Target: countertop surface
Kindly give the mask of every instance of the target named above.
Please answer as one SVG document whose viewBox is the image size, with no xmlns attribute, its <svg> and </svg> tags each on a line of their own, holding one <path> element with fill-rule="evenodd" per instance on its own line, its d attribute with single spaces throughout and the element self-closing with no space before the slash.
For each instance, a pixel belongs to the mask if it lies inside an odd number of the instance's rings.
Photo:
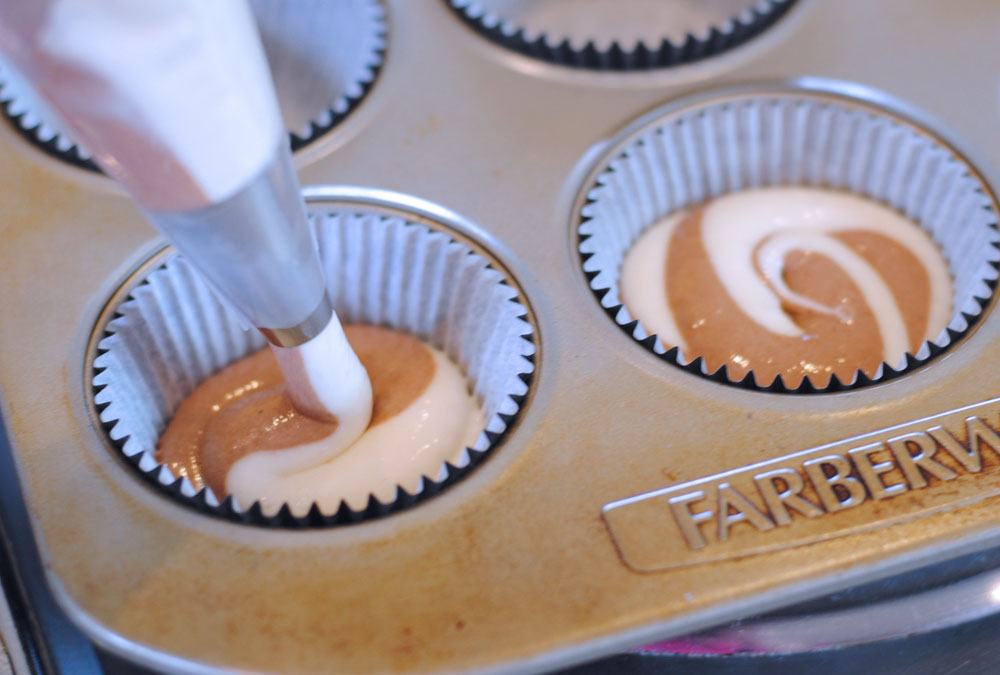
<svg viewBox="0 0 1000 675">
<path fill-rule="evenodd" d="M 0 644 L 0 675 L 12 675 L 12 670 L 8 656 L 3 644 Z"/>
<path fill-rule="evenodd" d="M 15 657 L 14 651 L 20 652 L 16 629 L 4 594 L 0 591 L 0 675 L 13 675 L 12 661 Z M 0 588 L 2 588 L 3 579 L 0 575 Z M 11 645 L 9 650 L 7 644 Z"/>
</svg>

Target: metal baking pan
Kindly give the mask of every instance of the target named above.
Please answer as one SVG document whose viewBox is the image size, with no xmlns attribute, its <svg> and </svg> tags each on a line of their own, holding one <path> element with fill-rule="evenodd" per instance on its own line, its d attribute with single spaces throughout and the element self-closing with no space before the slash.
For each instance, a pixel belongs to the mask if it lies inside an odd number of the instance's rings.
<svg viewBox="0 0 1000 675">
<path fill-rule="evenodd" d="M 518 425 L 491 459 L 447 492 L 411 510 L 360 526 L 308 532 L 273 531 L 222 522 L 180 507 L 136 479 L 107 448 L 88 411 L 87 349 L 100 310 L 125 278 L 161 244 L 133 206 L 104 179 L 61 165 L 7 132 L 0 160 L 2 224 L 0 321 L 0 390 L 19 475 L 50 583 L 65 612 L 99 645 L 137 663 L 172 672 L 307 670 L 368 671 L 534 671 L 551 669 L 784 606 L 998 545 L 995 463 L 964 483 L 958 495 L 932 495 L 937 509 L 909 518 L 903 506 L 887 507 L 875 528 L 868 512 L 822 521 L 813 543 L 666 569 L 636 571 L 616 546 L 601 509 L 622 500 L 829 444 L 846 449 L 859 437 L 895 427 L 917 431 L 928 424 L 959 425 L 971 414 L 996 423 L 1000 319 L 993 311 L 944 359 L 880 386 L 828 395 L 773 395 L 727 387 L 667 366 L 626 338 L 594 300 L 579 264 L 573 206 L 588 173 L 612 139 L 640 115 L 686 95 L 732 85 L 820 78 L 842 93 L 888 100 L 958 149 L 992 186 L 1000 157 L 993 38 L 1000 27 L 1000 15 L 987 0 L 952 6 L 927 0 L 800 2 L 771 29 L 739 48 L 691 66 L 637 73 L 590 73 L 542 63 L 502 49 L 467 29 L 443 3 L 392 0 L 387 57 L 379 79 L 357 111 L 298 157 L 303 185 L 351 185 L 389 190 L 439 205 L 475 225 L 466 234 L 492 253 L 513 275 L 538 321 L 537 379 Z"/>
</svg>

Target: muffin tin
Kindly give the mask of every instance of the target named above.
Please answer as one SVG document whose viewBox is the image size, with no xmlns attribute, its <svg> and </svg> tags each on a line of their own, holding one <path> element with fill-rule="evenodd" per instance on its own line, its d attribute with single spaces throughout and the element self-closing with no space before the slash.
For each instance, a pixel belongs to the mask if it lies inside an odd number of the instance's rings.
<svg viewBox="0 0 1000 675">
<path fill-rule="evenodd" d="M 1000 18 L 985 0 L 957 11 L 930 0 L 799 2 L 774 26 L 736 50 L 691 65 L 634 73 L 584 72 L 526 57 L 481 39 L 444 3 L 387 2 L 390 47 L 379 80 L 355 111 L 301 167 L 302 184 L 375 186 L 424 200 L 460 215 L 467 235 L 508 271 L 537 322 L 534 389 L 505 443 L 463 481 L 412 509 L 351 527 L 300 532 L 253 528 L 205 516 L 152 489 L 109 450 L 90 412 L 92 335 L 103 308 L 130 275 L 163 246 L 124 195 L 70 167 L 54 168 L 13 133 L 0 161 L 3 212 L 0 389 L 24 491 L 53 589 L 63 607 L 95 642 L 134 661 L 172 672 L 267 671 L 541 671 L 725 622 L 999 544 L 997 458 L 984 450 L 984 469 L 893 499 L 875 500 L 787 528 L 776 547 L 740 525 L 739 556 L 691 555 L 663 515 L 671 495 L 753 477 L 757 463 L 816 459 L 939 425 L 959 433 L 971 414 L 996 425 L 1000 318 L 988 303 L 976 328 L 939 359 L 878 386 L 817 396 L 769 393 L 729 387 L 665 364 L 607 319 L 580 264 L 576 199 L 616 137 L 643 114 L 692 95 L 712 97 L 748 81 L 765 88 L 819 91 L 893 111 L 948 143 L 981 177 L 989 200 L 1000 155 L 990 58 Z M 944 39 L 963 44 L 962 54 L 925 48 Z"/>
</svg>

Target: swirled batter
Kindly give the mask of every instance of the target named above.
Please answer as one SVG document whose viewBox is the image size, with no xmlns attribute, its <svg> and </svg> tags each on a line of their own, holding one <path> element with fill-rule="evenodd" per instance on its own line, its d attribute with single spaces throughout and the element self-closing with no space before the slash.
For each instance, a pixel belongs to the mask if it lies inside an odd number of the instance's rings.
<svg viewBox="0 0 1000 675">
<path fill-rule="evenodd" d="M 868 199 L 845 193 L 813 188 L 766 188 L 727 195 L 659 222 L 642 234 L 624 259 L 620 283 L 622 300 L 649 333 L 656 333 L 666 346 L 679 346 L 687 357 L 703 356 L 710 372 L 726 364 L 730 379 L 739 380 L 752 370 L 759 384 L 769 384 L 779 373 L 788 387 L 798 386 L 806 376 L 816 386 L 826 386 L 832 374 L 847 383 L 859 369 L 872 376 L 883 361 L 895 366 L 907 352 L 915 353 L 924 341 L 936 338 L 946 326 L 951 312 L 952 285 L 948 267 L 937 246 L 922 229 L 894 211 Z"/>
<path fill-rule="evenodd" d="M 373 393 L 371 422 L 362 436 L 343 452 L 327 452 L 324 446 L 337 436 L 339 421 L 327 415 L 320 419 L 302 414 L 289 399 L 281 370 L 271 350 L 265 349 L 228 366 L 206 380 L 184 400 L 160 440 L 156 457 L 177 475 L 188 477 L 197 488 L 207 484 L 219 496 L 234 494 L 244 507 L 260 499 L 265 513 L 275 513 L 286 502 L 295 514 L 305 514 L 315 501 L 325 513 L 336 510 L 342 498 L 357 510 L 366 506 L 370 492 L 385 502 L 394 499 L 397 484 L 412 492 L 418 487 L 421 475 L 436 477 L 444 461 L 456 461 L 465 447 L 473 445 L 486 423 L 457 366 L 439 351 L 401 333 L 371 325 L 344 326 L 344 333 L 368 374 Z M 302 457 L 313 459 L 303 465 Z"/>
</svg>

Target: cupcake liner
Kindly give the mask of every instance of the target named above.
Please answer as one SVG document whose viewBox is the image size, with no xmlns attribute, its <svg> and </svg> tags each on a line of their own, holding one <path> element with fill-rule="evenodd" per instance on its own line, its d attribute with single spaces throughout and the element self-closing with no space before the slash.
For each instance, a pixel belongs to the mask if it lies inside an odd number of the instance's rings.
<svg viewBox="0 0 1000 675">
<path fill-rule="evenodd" d="M 292 150 L 298 150 L 334 127 L 355 109 L 373 85 L 384 61 L 387 27 L 384 7 L 379 0 L 283 0 L 250 0 L 274 81 L 283 119 L 290 133 Z"/>
<path fill-rule="evenodd" d="M 453 11 L 480 35 L 510 50 L 554 64 L 585 69 L 618 71 L 641 70 L 682 65 L 717 55 L 752 39 L 778 21 L 796 0 L 732 0 L 707 6 L 702 3 L 665 3 L 654 11 L 649 5 L 627 0 L 616 2 L 590 2 L 583 6 L 560 0 L 445 0 Z"/>
<path fill-rule="evenodd" d="M 812 393 L 854 389 L 897 377 L 927 363 L 969 332 L 991 302 L 996 287 L 999 256 L 996 201 L 976 171 L 956 151 L 927 130 L 870 103 L 824 91 L 778 87 L 757 91 L 723 92 L 717 97 L 675 103 L 665 113 L 655 114 L 616 144 L 585 186 L 579 200 L 579 252 L 588 283 L 608 315 L 630 336 L 671 364 L 718 382 L 774 392 Z M 953 314 L 945 331 L 896 364 L 883 363 L 872 377 L 859 371 L 850 383 L 834 377 L 826 387 L 817 387 L 807 378 L 795 389 L 786 387 L 780 376 L 772 382 L 758 382 L 752 372 L 739 381 L 730 380 L 725 365 L 710 374 L 698 354 L 686 355 L 675 347 L 668 348 L 654 335 L 650 335 L 620 302 L 618 282 L 623 257 L 641 232 L 668 214 L 722 194 L 752 188 L 781 185 L 835 188 L 866 196 L 892 208 L 924 228 L 941 248 L 953 278 Z"/>
<path fill-rule="evenodd" d="M 343 323 L 367 323 L 398 329 L 438 347 L 459 364 L 486 415 L 487 425 L 474 446 L 442 465 L 435 476 L 424 475 L 413 493 L 397 486 L 396 499 L 383 503 L 372 494 L 364 508 L 353 508 L 343 500 L 335 513 L 323 513 L 315 504 L 305 516 L 293 514 L 286 504 L 276 515 L 266 515 L 258 504 L 240 505 L 231 496 L 221 500 L 208 488 L 196 489 L 187 478 L 180 479 L 153 458 L 157 441 L 180 403 L 202 380 L 226 365 L 266 346 L 258 331 L 244 329 L 242 317 L 215 296 L 183 257 L 166 251 L 163 262 L 111 305 L 121 302 L 106 325 L 96 327 L 102 335 L 94 362 L 93 401 L 111 444 L 149 482 L 182 503 L 228 520 L 266 526 L 306 527 L 354 523 L 400 511 L 433 496 L 462 478 L 496 449 L 518 415 L 531 383 L 534 366 L 533 326 L 510 278 L 485 254 L 441 231 L 394 216 L 341 210 L 313 210 L 311 217 L 328 282 L 328 293 Z"/>
<path fill-rule="evenodd" d="M 95 172 L 100 171 L 92 160 L 89 152 L 81 147 L 64 132 L 65 125 L 60 121 L 58 115 L 51 111 L 13 67 L 0 61 L 0 108 L 14 130 L 30 143 L 49 155 L 79 168 Z"/>
<path fill-rule="evenodd" d="M 280 108 L 293 151 L 299 150 L 335 127 L 359 105 L 376 81 L 385 57 L 387 26 L 385 10 L 380 0 L 250 0 L 274 82 Z M 100 171 L 88 151 L 76 142 L 55 113 L 48 107 L 9 63 L 0 62 L 0 103 L 5 116 L 19 134 L 48 154 L 82 169 Z"/>
</svg>

